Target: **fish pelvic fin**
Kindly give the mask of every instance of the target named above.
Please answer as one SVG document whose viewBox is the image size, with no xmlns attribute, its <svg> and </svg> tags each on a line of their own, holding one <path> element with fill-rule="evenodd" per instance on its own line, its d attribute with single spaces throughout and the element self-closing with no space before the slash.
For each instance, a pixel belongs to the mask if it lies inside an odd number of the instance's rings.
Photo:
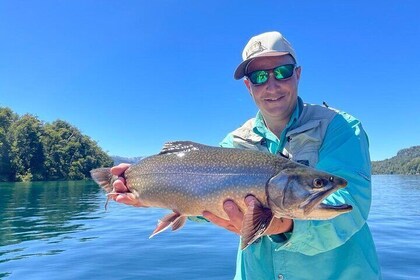
<svg viewBox="0 0 420 280">
<path fill-rule="evenodd" d="M 106 193 L 110 194 L 113 190 L 113 185 L 112 187 L 113 182 L 117 179 L 117 176 L 112 175 L 110 170 L 112 170 L 109 168 L 98 168 L 90 171 L 91 176 L 94 181 L 104 189 Z"/>
<path fill-rule="evenodd" d="M 160 233 L 164 231 L 170 227 L 172 227 L 172 231 L 178 230 L 179 229 L 183 227 L 186 221 L 187 217 L 185 216 L 181 216 L 181 214 L 179 213 L 174 212 L 172 213 L 167 215 L 162 218 L 162 220 L 159 220 L 157 226 L 149 238 L 151 238 Z"/>
<path fill-rule="evenodd" d="M 273 218 L 273 215 L 270 209 L 264 207 L 258 202 L 252 202 L 248 207 L 244 216 L 242 227 L 241 236 L 242 236 L 241 241 L 241 250 L 245 249 L 259 238 L 264 235 L 270 224 Z"/>
</svg>

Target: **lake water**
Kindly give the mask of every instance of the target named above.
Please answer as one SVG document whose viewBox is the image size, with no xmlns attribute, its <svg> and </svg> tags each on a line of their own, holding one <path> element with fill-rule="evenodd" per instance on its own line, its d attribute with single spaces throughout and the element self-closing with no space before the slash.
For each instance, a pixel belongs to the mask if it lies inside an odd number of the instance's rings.
<svg viewBox="0 0 420 280">
<path fill-rule="evenodd" d="M 115 203 L 110 203 L 107 211 L 104 210 L 105 195 L 93 182 L 82 182 L 14 183 L 0 183 L 0 279 L 232 279 L 235 267 L 235 260 L 238 238 L 233 234 L 209 224 L 201 224 L 188 221 L 184 228 L 176 232 L 164 232 L 151 239 L 147 239 L 157 223 L 155 222 L 168 211 L 157 209 L 138 209 Z M 397 176 L 379 175 L 373 177 L 373 201 L 369 223 L 375 239 L 384 279 L 420 279 L 420 206 L 420 176 Z"/>
</svg>

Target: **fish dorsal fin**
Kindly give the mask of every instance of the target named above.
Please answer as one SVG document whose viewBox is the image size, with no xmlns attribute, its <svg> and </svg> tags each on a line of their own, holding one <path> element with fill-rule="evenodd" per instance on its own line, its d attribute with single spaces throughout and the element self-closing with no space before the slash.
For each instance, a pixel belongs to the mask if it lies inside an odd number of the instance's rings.
<svg viewBox="0 0 420 280">
<path fill-rule="evenodd" d="M 241 235 L 242 235 L 241 249 L 243 250 L 253 243 L 259 238 L 264 235 L 271 222 L 273 218 L 273 214 L 269 208 L 264 208 L 259 202 L 255 202 L 249 205 L 244 216 Z"/>
<path fill-rule="evenodd" d="M 162 149 L 159 154 L 161 155 L 164 154 L 168 154 L 184 152 L 188 152 L 197 150 L 201 150 L 206 149 L 211 147 L 209 146 L 208 146 L 190 141 L 175 141 L 173 142 L 169 142 L 165 143 Z"/>
</svg>

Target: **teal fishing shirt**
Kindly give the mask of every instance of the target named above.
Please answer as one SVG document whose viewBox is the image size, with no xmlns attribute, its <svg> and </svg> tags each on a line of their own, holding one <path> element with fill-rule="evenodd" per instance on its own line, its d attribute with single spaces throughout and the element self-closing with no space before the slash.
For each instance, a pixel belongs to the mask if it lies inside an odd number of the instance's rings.
<svg viewBox="0 0 420 280">
<path fill-rule="evenodd" d="M 354 207 L 352 211 L 330 220 L 294 220 L 293 230 L 289 233 L 263 237 L 243 251 L 238 249 L 235 279 L 265 280 L 274 279 L 381 279 L 381 275 L 374 243 L 368 226 L 366 222 L 370 208 L 371 200 L 371 175 L 368 138 L 359 120 L 343 112 L 339 112 L 329 124 L 321 146 L 318 152 L 318 161 L 315 168 L 343 177 L 348 181 L 347 187 L 337 191 L 325 199 L 323 203 L 332 204 L 350 204 Z M 302 109 L 302 102 L 299 97 L 299 102 L 287 126 L 279 138 L 270 131 L 265 125 L 261 114 L 257 113 L 253 131 L 265 139 L 267 148 L 270 153 L 277 154 L 285 145 L 287 132 L 297 120 Z M 221 147 L 234 148 L 232 134 L 228 134 L 221 143 Z"/>
</svg>

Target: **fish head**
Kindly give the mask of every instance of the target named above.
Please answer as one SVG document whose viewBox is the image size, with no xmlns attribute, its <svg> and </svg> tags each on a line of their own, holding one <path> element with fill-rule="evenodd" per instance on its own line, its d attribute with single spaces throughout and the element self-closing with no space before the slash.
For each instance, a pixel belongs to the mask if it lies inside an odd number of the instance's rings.
<svg viewBox="0 0 420 280">
<path fill-rule="evenodd" d="M 267 185 L 267 196 L 269 205 L 273 213 L 277 217 L 283 217 L 295 219 L 318 220 L 331 219 L 341 214 L 346 213 L 352 210 L 352 206 L 347 204 L 333 205 L 321 203 L 323 200 L 332 193 L 339 189 L 344 188 L 347 184 L 346 180 L 337 176 L 310 168 L 300 167 L 284 169 L 272 178 L 270 180 Z"/>
</svg>

